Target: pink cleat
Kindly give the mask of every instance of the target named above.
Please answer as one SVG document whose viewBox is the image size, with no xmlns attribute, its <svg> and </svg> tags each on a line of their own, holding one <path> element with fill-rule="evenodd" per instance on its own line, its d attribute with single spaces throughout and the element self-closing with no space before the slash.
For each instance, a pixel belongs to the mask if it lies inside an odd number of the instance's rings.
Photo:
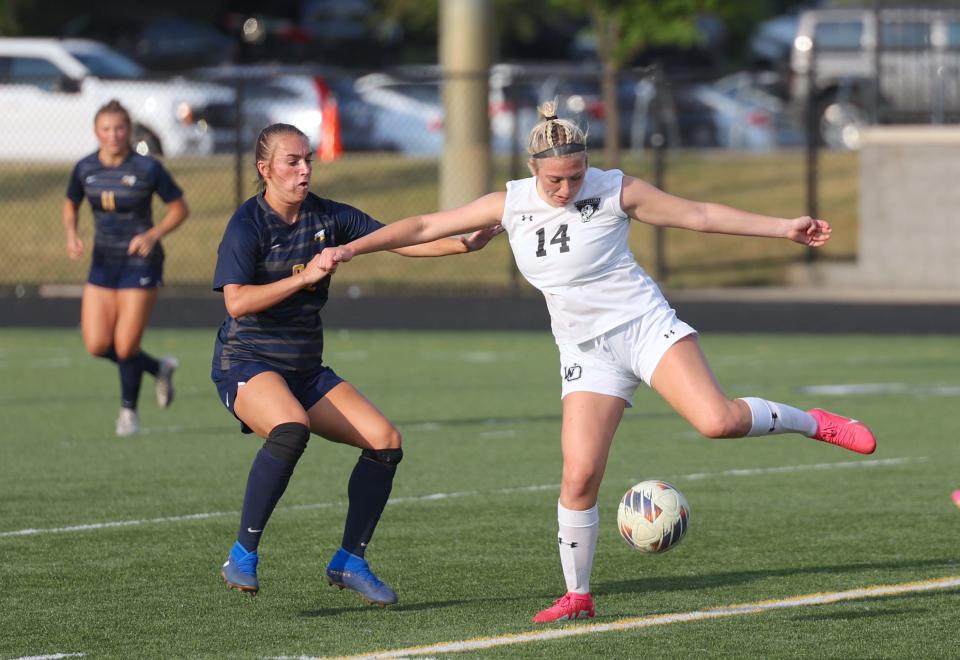
<svg viewBox="0 0 960 660">
<path fill-rule="evenodd" d="M 952 500 L 959 508 L 960 506 L 960 489 L 953 491 L 952 496 L 951 494 Z"/>
<path fill-rule="evenodd" d="M 563 620 L 571 620 L 581 618 L 592 618 L 596 615 L 591 594 L 581 594 L 569 592 L 562 597 L 556 600 L 552 606 L 538 613 L 532 620 L 536 623 L 546 623 Z"/>
<path fill-rule="evenodd" d="M 807 412 L 817 421 L 817 430 L 813 438 L 833 444 L 849 450 L 864 454 L 870 454 L 874 452 L 876 447 L 876 439 L 874 435 L 866 425 L 857 420 L 841 416 L 822 409 L 812 409 Z"/>
</svg>

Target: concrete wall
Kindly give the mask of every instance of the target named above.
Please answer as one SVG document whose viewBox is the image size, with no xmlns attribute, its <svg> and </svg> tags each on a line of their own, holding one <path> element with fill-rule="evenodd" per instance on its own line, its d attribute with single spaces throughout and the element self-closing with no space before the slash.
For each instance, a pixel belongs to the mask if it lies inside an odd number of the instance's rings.
<svg viewBox="0 0 960 660">
<path fill-rule="evenodd" d="M 960 127 L 916 126 L 872 127 L 863 131 L 860 155 L 860 225 L 858 259 L 856 266 L 828 279 L 838 282 L 836 276 L 842 275 L 846 284 L 897 289 L 960 290 Z"/>
</svg>

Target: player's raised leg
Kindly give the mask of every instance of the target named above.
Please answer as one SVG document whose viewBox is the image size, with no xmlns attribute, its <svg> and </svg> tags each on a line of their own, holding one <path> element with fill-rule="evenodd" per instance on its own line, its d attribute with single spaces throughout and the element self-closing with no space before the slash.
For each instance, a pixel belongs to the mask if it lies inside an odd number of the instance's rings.
<svg viewBox="0 0 960 660">
<path fill-rule="evenodd" d="M 651 386 L 685 419 L 702 434 L 711 438 L 730 438 L 789 433 L 797 433 L 859 453 L 870 454 L 875 450 L 876 440 L 869 428 L 861 422 L 819 409 L 804 411 L 786 404 L 753 397 L 731 400 L 723 393 L 694 335 L 679 340 L 668 349 L 659 362 L 651 378 Z"/>
<path fill-rule="evenodd" d="M 558 546 L 567 592 L 549 607 L 538 613 L 532 620 L 537 623 L 594 617 L 595 611 L 590 589 L 590 581 L 599 527 L 597 500 L 611 444 L 625 407 L 624 398 L 590 392 L 578 391 L 567 394 L 563 400 L 563 422 L 561 442 L 563 457 L 563 469 L 560 498 L 558 502 Z"/>
<path fill-rule="evenodd" d="M 402 459 L 401 436 L 398 430 L 377 408 L 349 383 L 341 382 L 308 410 L 312 431 L 330 440 L 359 447 L 362 451 L 348 482 L 348 509 L 341 546 L 329 561 L 326 570 L 327 580 L 331 585 L 356 591 L 367 602 L 382 606 L 394 604 L 398 599 L 396 593 L 373 573 L 364 555 L 390 495 L 397 466 Z"/>
</svg>

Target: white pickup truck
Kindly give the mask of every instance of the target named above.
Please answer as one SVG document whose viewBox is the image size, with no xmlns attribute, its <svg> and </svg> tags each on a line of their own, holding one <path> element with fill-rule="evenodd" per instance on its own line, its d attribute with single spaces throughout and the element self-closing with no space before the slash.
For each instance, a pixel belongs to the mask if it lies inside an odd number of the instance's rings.
<svg viewBox="0 0 960 660">
<path fill-rule="evenodd" d="M 133 144 L 138 153 L 171 156 L 212 154 L 217 143 L 232 132 L 235 94 L 231 88 L 215 84 L 191 82 L 185 79 L 151 80 L 136 63 L 99 42 L 85 40 L 44 38 L 0 38 L 0 161 L 70 161 L 92 152 L 97 146 L 93 131 L 93 117 L 98 108 L 112 99 L 118 99 L 130 112 L 133 122 Z"/>
</svg>

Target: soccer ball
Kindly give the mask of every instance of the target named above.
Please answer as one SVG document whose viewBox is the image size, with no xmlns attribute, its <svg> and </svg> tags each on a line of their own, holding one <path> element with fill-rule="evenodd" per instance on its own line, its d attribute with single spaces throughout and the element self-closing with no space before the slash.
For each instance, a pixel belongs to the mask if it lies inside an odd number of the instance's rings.
<svg viewBox="0 0 960 660">
<path fill-rule="evenodd" d="M 648 553 L 662 553 L 674 547 L 682 540 L 688 527 L 690 518 L 690 508 L 684 495 L 674 487 L 665 482 L 657 480 L 647 480 L 639 483 L 627 490 L 619 505 L 617 516 L 618 528 L 623 539 L 634 549 Z"/>
</svg>

